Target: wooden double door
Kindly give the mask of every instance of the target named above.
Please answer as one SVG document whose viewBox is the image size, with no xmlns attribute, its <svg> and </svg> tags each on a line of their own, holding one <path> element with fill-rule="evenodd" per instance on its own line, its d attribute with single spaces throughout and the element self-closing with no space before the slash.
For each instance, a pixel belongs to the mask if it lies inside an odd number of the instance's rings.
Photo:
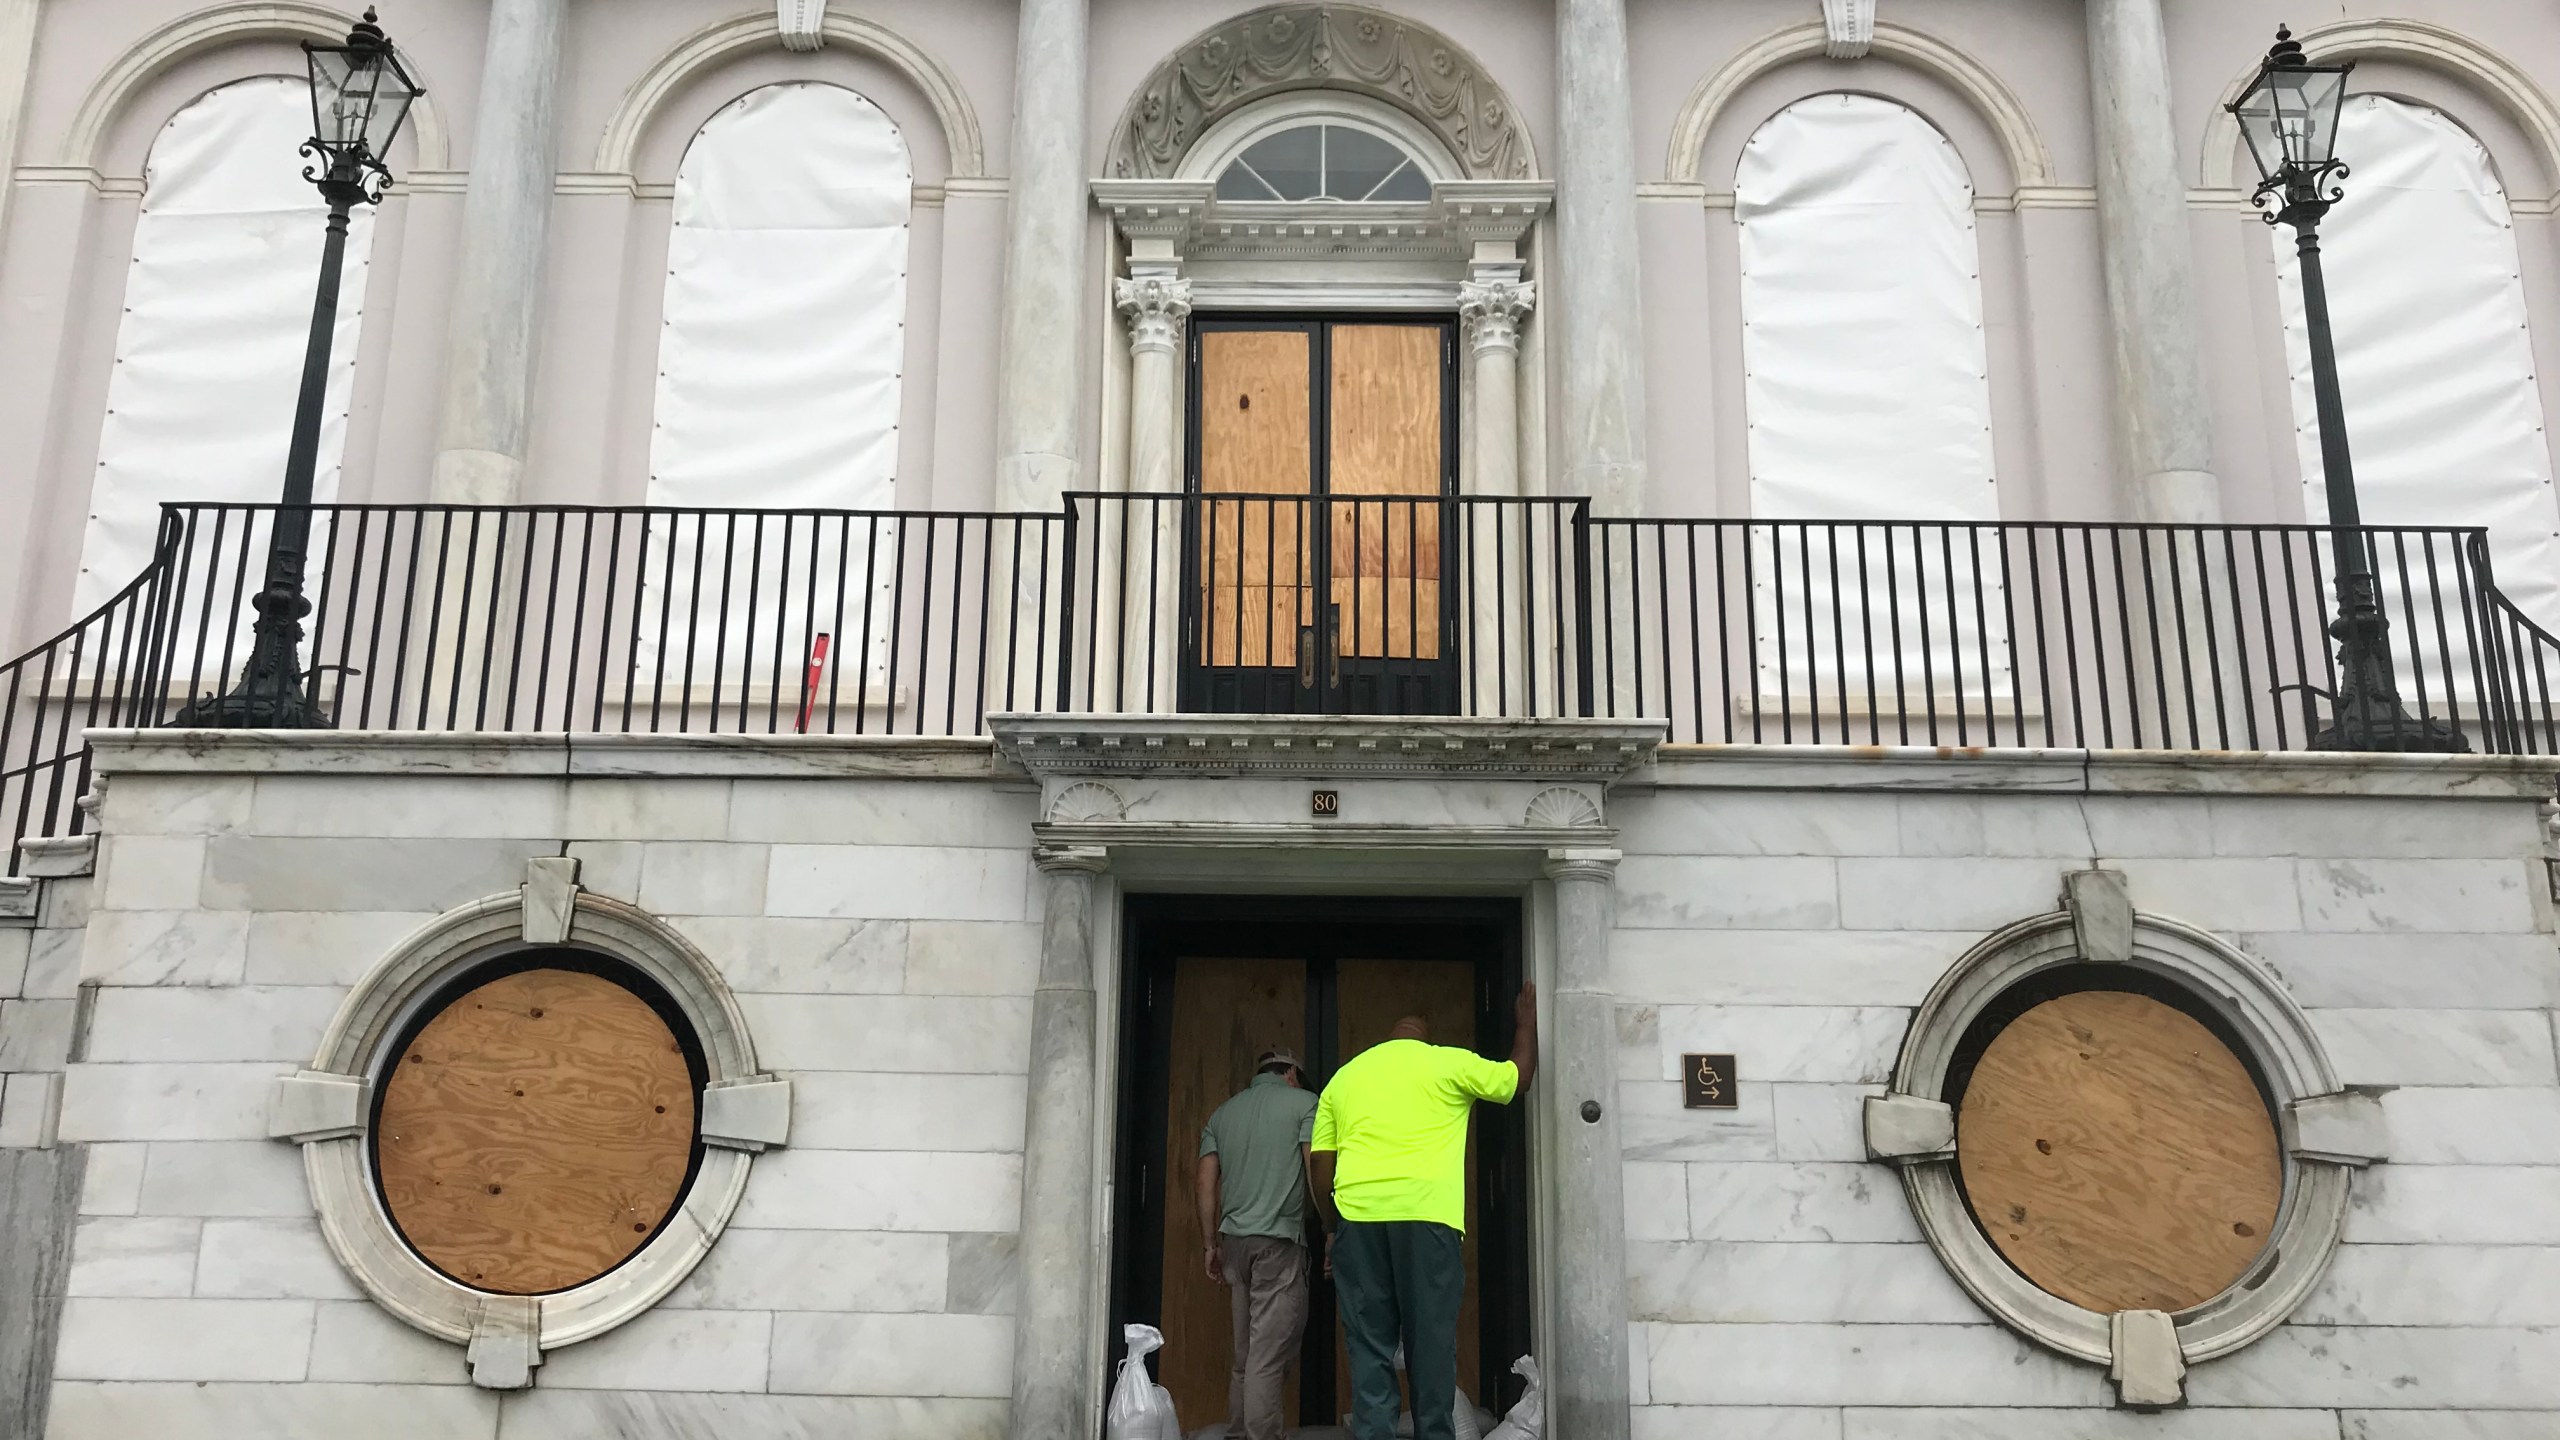
<svg viewBox="0 0 2560 1440">
<path fill-rule="evenodd" d="M 1203 1273 L 1203 1227 L 1191 1198 L 1200 1130 L 1218 1105 L 1250 1083 L 1256 1056 L 1276 1044 L 1295 1050 L 1317 1089 L 1346 1061 L 1379 1041 L 1407 1013 L 1428 1017 L 1434 1041 L 1507 1055 L 1519 973 L 1518 906 L 1515 902 L 1139 897 L 1130 901 L 1129 972 L 1123 1015 L 1111 1335 L 1116 1366 L 1123 1323 L 1155 1323 L 1167 1336 L 1158 1368 L 1187 1433 L 1226 1418 L 1231 1350 L 1230 1293 Z M 1518 1393 L 1510 1362 L 1530 1349 L 1524 1109 L 1478 1104 L 1471 1123 L 1465 1260 L 1468 1292 L 1458 1335 L 1460 1389 L 1498 1413 Z M 1349 1408 L 1349 1381 L 1332 1286 L 1316 1260 L 1306 1336 L 1286 1390 L 1291 1425 L 1334 1425 Z M 1310 1233 L 1310 1257 L 1322 1256 L 1321 1237 Z"/>
<path fill-rule="evenodd" d="M 1183 708 L 1210 712 L 1450 714 L 1457 698 L 1454 594 L 1442 537 L 1456 529 L 1449 511 L 1456 481 L 1454 325 L 1447 318 L 1207 317 L 1191 326 L 1187 484 L 1193 495 L 1186 546 Z"/>
</svg>

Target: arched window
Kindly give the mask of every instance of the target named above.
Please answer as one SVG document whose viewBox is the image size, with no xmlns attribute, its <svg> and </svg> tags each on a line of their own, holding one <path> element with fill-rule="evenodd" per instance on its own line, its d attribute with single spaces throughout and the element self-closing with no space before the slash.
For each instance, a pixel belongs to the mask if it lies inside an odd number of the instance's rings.
<svg viewBox="0 0 2560 1440">
<path fill-rule="evenodd" d="M 1736 179 L 1752 514 L 1760 518 L 1820 521 L 1994 521 L 1998 514 L 1972 182 L 1956 149 L 1923 118 L 1890 100 L 1829 93 L 1796 102 L 1767 121 L 1744 146 Z M 1998 553 L 1934 531 L 1845 526 L 1811 532 L 1769 529 L 1755 580 L 1763 687 L 1774 696 L 1784 680 L 1793 694 L 2000 696 L 2009 690 Z M 1863 570 L 1874 590 L 1899 590 L 1902 616 L 1916 616 L 1926 595 L 1936 613 L 1957 612 L 1925 640 L 1908 625 L 1897 634 L 1840 589 Z M 1980 584 L 1987 604 L 1949 606 L 1944 595 L 1972 595 Z"/>
<path fill-rule="evenodd" d="M 692 140 L 676 176 L 647 498 L 652 505 L 720 508 L 885 510 L 895 503 L 912 177 L 909 152 L 894 122 L 868 99 L 832 84 L 786 83 L 755 90 L 718 111 Z M 803 606 L 783 604 L 784 562 L 802 578 L 849 564 L 855 611 L 861 610 L 864 528 L 775 521 L 681 521 L 653 526 L 651 586 L 673 590 L 671 615 L 728 616 L 727 671 L 797 665 L 808 649 Z M 694 635 L 707 679 L 715 636 Z M 667 596 L 650 594 L 642 613 L 655 618 Z M 683 655 L 670 655 L 668 674 L 682 673 Z"/>
<path fill-rule="evenodd" d="M 2488 526 L 2496 578 L 2510 596 L 2545 626 L 2560 625 L 2560 511 L 2527 322 L 2517 243 L 2507 199 L 2483 147 L 2448 117 L 2430 108 L 2377 95 L 2351 97 L 2342 118 L 2336 154 L 2353 169 L 2320 233 L 2335 344 L 2362 517 L 2371 525 Z M 2293 231 L 2274 228 L 2306 511 L 2314 524 L 2328 515 Z M 2404 656 L 2416 653 L 2432 675 L 2440 672 L 2432 635 L 2395 636 Z M 2395 557 L 2382 556 L 2388 593 L 2398 595 Z M 2467 664 L 2456 658 L 2454 681 L 2467 683 Z M 2396 601 L 2392 618 L 2407 628 Z"/>
<path fill-rule="evenodd" d="M 1216 197 L 1225 201 L 1284 201 L 1417 202 L 1430 200 L 1430 180 L 1399 143 L 1371 130 L 1342 123 L 1322 122 L 1294 126 L 1259 138 L 1229 162 L 1217 179 Z"/>
<path fill-rule="evenodd" d="M 324 236 L 325 204 L 304 172 L 312 115 L 307 80 L 273 77 L 243 81 L 211 91 L 171 117 L 152 143 L 124 297 L 75 594 L 81 612 L 103 602 L 140 572 L 152 552 L 160 503 L 173 500 L 273 502 L 282 481 Z M 337 496 L 372 231 L 372 207 L 359 205 L 351 218 L 313 497 L 324 504 Z M 192 636 L 174 639 L 172 654 L 193 655 Z"/>
</svg>

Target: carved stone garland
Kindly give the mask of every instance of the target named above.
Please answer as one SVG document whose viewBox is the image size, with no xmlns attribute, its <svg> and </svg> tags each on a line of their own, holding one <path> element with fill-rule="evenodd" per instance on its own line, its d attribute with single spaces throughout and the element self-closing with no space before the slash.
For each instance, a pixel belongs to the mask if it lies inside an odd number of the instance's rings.
<svg viewBox="0 0 2560 1440">
<path fill-rule="evenodd" d="M 1294 4 L 1259 10 L 1235 18 L 1190 43 L 1147 77 L 1113 141 L 1108 172 L 1114 178 L 1170 177 L 1196 139 L 1225 114 L 1264 96 L 1291 90 L 1329 88 L 1367 94 L 1398 106 L 1429 126 L 1474 179 L 1520 179 L 1533 173 L 1531 142 L 1500 88 L 1465 52 L 1434 32 L 1380 12 L 1350 5 Z"/>
</svg>

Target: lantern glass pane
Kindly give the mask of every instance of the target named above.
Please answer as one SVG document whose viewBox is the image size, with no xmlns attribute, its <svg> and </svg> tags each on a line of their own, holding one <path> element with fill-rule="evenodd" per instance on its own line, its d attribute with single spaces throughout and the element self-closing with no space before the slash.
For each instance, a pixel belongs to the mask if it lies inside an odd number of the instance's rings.
<svg viewBox="0 0 2560 1440">
<path fill-rule="evenodd" d="M 378 158 L 385 154 L 417 92 L 394 61 L 385 52 L 355 48 L 312 48 L 309 55 L 316 137 L 331 152 L 359 151 Z"/>
</svg>

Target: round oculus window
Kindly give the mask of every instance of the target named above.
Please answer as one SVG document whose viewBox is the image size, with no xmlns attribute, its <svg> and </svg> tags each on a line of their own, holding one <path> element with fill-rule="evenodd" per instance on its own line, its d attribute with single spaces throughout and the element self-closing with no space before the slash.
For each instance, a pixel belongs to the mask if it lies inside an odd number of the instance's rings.
<svg viewBox="0 0 2560 1440">
<path fill-rule="evenodd" d="M 2251 1070 L 2213 1028 L 2164 998 L 2112 989 L 2078 989 L 1984 1019 L 1989 1038 L 1979 1043 L 1957 1107 L 1956 1160 L 1965 1202 L 2000 1256 L 2041 1290 L 2092 1311 L 2182 1311 L 2219 1295 L 2245 1276 L 2269 1243 L 2283 1198 L 2283 1164 L 2271 1110 Z"/>
<path fill-rule="evenodd" d="M 572 952 L 548 952 L 504 973 L 475 972 L 454 986 L 410 1029 L 383 1076 L 372 1134 L 376 1175 L 387 1214 L 410 1247 L 437 1271 L 473 1289 L 504 1294 L 542 1294 L 580 1285 L 616 1268 L 650 1242 L 680 1201 L 699 1157 L 696 1119 L 703 1063 L 681 1032 L 680 1012 L 646 980 L 623 967 Z"/>
</svg>

